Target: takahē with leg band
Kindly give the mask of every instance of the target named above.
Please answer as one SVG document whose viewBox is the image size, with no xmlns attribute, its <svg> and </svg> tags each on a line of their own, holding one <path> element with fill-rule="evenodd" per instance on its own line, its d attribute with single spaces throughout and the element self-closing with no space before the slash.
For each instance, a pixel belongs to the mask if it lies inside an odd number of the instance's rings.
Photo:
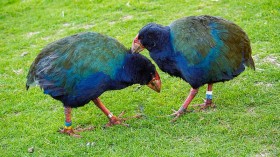
<svg viewBox="0 0 280 157">
<path fill-rule="evenodd" d="M 43 89 L 45 94 L 47 94 L 63 103 L 65 110 L 65 128 L 59 132 L 79 137 L 72 128 L 71 115 L 71 109 L 83 106 L 92 100 L 106 115 L 110 121 L 107 125 L 121 124 L 124 119 L 114 116 L 102 103 L 98 97 L 104 92 L 110 90 L 119 90 L 134 84 L 147 85 L 155 91 L 160 92 L 161 84 L 159 76 L 154 65 L 147 58 L 142 55 L 137 54 L 133 54 L 120 43 L 116 40 L 110 37 L 94 32 L 87 32 L 70 36 L 51 43 L 43 49 L 32 64 L 28 73 L 26 87 L 28 90 L 29 86 L 37 84 Z"/>
<path fill-rule="evenodd" d="M 205 84 L 208 84 L 206 95 L 206 101 L 200 105 L 202 110 L 210 106 L 215 106 L 212 102 L 212 91 L 213 83 L 231 80 L 245 70 L 245 66 L 255 69 L 254 62 L 251 55 L 251 48 L 249 39 L 245 32 L 238 26 L 232 22 L 221 18 L 206 15 L 202 16 L 192 16 L 179 19 L 173 22 L 168 27 L 153 23 L 148 24 L 141 29 L 135 38 L 132 44 L 132 52 L 139 52 L 146 48 L 149 52 L 152 59 L 154 60 L 161 70 L 173 76 L 179 77 L 190 84 L 192 87 L 188 96 L 181 108 L 173 114 L 175 117 L 174 121 L 181 115 L 182 115 L 197 93 L 199 88 Z"/>
</svg>

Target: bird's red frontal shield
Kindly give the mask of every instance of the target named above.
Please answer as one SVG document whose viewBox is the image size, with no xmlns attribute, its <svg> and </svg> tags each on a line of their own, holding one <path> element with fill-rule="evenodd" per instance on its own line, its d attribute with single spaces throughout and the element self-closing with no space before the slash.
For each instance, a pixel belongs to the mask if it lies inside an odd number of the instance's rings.
<svg viewBox="0 0 280 157">
<path fill-rule="evenodd" d="M 144 50 L 145 48 L 141 43 L 139 39 L 138 38 L 138 34 L 137 34 L 133 41 L 132 45 L 131 50 L 133 53 L 138 53 Z"/>
</svg>

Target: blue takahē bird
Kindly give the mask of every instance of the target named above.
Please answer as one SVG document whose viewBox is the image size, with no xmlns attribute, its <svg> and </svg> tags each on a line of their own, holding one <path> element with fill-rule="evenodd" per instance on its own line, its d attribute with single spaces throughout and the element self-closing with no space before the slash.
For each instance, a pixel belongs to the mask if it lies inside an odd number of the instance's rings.
<svg viewBox="0 0 280 157">
<path fill-rule="evenodd" d="M 251 50 L 249 38 L 246 34 L 240 27 L 233 23 L 224 19 L 216 17 L 204 15 L 205 16 L 192 16 L 179 19 L 173 22 L 168 26 L 162 26 L 158 24 L 151 23 L 143 27 L 135 38 L 132 45 L 132 52 L 140 52 L 145 48 L 149 51 L 152 58 L 157 64 L 160 69 L 172 76 L 176 76 L 181 78 L 185 81 L 189 83 L 192 87 L 188 96 L 181 108 L 172 115 L 176 116 L 174 120 L 184 113 L 190 103 L 197 93 L 199 88 L 205 84 L 209 84 L 206 93 L 206 99 L 204 103 L 200 105 L 202 109 L 215 105 L 212 102 L 212 89 L 213 83 L 228 81 L 239 75 L 245 69 L 245 65 L 255 70 L 254 62 L 251 55 Z"/>
<path fill-rule="evenodd" d="M 65 126 L 61 133 L 65 133 L 70 135 L 77 136 L 71 126 L 71 109 L 83 106 L 91 100 L 106 114 L 110 121 L 107 125 L 121 124 L 122 119 L 113 115 L 102 103 L 98 97 L 104 92 L 110 90 L 119 90 L 134 84 L 148 85 L 151 88 L 160 93 L 161 84 L 159 76 L 153 64 L 147 58 L 142 55 L 137 54 L 133 54 L 120 43 L 116 40 L 110 37 L 98 33 L 88 32 L 70 36 L 51 43 L 44 48 L 37 57 L 31 66 L 27 77 L 27 81 L 26 85 L 27 89 L 33 84 L 37 84 L 44 89 L 44 93 L 49 95 L 55 99 L 59 100 L 64 104 L 65 110 Z"/>
</svg>

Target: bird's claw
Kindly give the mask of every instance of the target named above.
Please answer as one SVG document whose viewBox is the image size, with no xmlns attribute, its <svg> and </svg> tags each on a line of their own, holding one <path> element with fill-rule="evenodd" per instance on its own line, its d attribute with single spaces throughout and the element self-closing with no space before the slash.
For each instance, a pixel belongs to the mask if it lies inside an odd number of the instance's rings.
<svg viewBox="0 0 280 157">
<path fill-rule="evenodd" d="M 140 118 L 144 115 L 140 114 L 138 114 L 132 117 L 124 118 L 121 117 L 126 113 L 123 111 L 122 111 L 117 118 L 116 116 L 111 117 L 109 121 L 104 127 L 110 127 L 114 125 L 122 125 L 128 127 L 129 127 L 129 124 L 123 123 L 124 122 L 127 120 L 134 118 Z"/>
<path fill-rule="evenodd" d="M 110 127 L 114 125 L 119 125 L 130 126 L 127 124 L 122 123 L 126 120 L 125 119 L 118 117 L 114 116 L 112 117 L 111 117 L 109 121 L 105 126 L 106 127 Z"/>
<path fill-rule="evenodd" d="M 216 108 L 216 105 L 212 103 L 207 104 L 209 103 L 205 103 L 200 106 L 200 110 L 204 110 L 210 107 L 212 108 Z"/>
<path fill-rule="evenodd" d="M 187 112 L 184 108 L 183 110 L 180 109 L 177 111 L 173 109 L 173 111 L 174 113 L 169 116 L 174 116 L 174 117 L 171 121 L 171 122 L 175 122 L 179 117 Z"/>
<path fill-rule="evenodd" d="M 216 105 L 215 104 L 211 102 L 207 102 L 205 99 L 203 104 L 193 105 L 195 107 L 201 107 L 197 110 L 199 111 L 203 111 L 209 108 L 209 107 L 214 108 L 216 108 Z"/>
<path fill-rule="evenodd" d="M 80 126 L 77 126 L 74 130 L 74 132 L 78 132 L 89 131 L 93 130 L 95 127 L 91 126 L 86 128 L 84 128 L 79 125 Z"/>
<path fill-rule="evenodd" d="M 60 133 L 69 135 L 70 136 L 76 137 L 77 138 L 81 138 L 82 136 L 76 133 L 84 131 L 89 131 L 94 129 L 95 128 L 91 126 L 87 128 L 82 128 L 81 126 L 77 126 L 75 129 L 71 128 L 64 128 L 59 130 Z"/>
<path fill-rule="evenodd" d="M 59 132 L 63 134 L 68 134 L 66 135 L 72 136 L 78 138 L 82 137 L 78 134 L 76 134 L 72 128 L 68 129 L 66 128 L 62 128 L 64 129 L 60 129 Z"/>
</svg>

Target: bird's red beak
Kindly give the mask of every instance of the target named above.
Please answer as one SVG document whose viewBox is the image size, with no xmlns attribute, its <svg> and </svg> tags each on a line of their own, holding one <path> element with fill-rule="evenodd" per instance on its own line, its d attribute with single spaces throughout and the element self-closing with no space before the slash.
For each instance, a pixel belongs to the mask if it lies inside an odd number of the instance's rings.
<svg viewBox="0 0 280 157">
<path fill-rule="evenodd" d="M 134 39 L 132 44 L 131 51 L 134 53 L 138 53 L 144 50 L 145 48 L 141 43 L 138 38 L 138 33 L 137 35 Z"/>
<path fill-rule="evenodd" d="M 157 71 L 156 70 L 155 75 L 152 79 L 147 85 L 149 87 L 155 91 L 159 93 L 160 93 L 161 87 L 161 82 L 160 77 Z"/>
</svg>

